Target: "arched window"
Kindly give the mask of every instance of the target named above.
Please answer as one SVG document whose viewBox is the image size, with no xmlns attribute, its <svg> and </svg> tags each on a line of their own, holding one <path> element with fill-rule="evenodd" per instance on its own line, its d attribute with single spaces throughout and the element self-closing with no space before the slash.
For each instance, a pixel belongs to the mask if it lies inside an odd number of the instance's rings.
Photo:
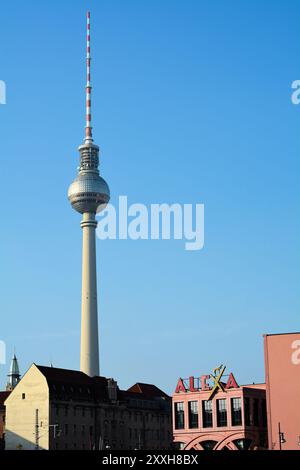
<svg viewBox="0 0 300 470">
<path fill-rule="evenodd" d="M 252 440 L 250 439 L 237 439 L 239 440 L 234 440 L 233 442 L 238 449 L 239 450 L 249 450 L 250 444 L 251 446 Z"/>
<path fill-rule="evenodd" d="M 217 441 L 210 440 L 204 441 L 199 444 L 203 447 L 204 450 L 209 450 L 207 451 L 213 450 L 217 443 Z"/>
</svg>

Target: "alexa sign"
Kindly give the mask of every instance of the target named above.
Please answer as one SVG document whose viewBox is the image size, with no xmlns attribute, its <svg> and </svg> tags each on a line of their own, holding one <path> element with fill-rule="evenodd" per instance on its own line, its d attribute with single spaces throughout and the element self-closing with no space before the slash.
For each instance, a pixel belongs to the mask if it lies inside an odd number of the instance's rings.
<svg viewBox="0 0 300 470">
<path fill-rule="evenodd" d="M 234 377 L 233 373 L 229 373 L 226 384 L 221 379 L 227 366 L 220 365 L 220 366 L 214 369 L 212 374 L 206 375 L 202 375 L 199 379 L 192 376 L 187 380 L 179 379 L 174 393 L 198 392 L 200 391 L 211 391 L 209 398 L 210 400 L 215 393 L 219 390 L 223 392 L 233 388 L 237 388 L 239 387 Z"/>
</svg>

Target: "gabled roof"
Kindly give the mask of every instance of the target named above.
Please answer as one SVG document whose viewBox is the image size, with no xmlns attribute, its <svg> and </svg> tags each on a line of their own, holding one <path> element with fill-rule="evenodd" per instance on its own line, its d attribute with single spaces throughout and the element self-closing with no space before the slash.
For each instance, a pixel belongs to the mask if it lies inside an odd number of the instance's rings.
<svg viewBox="0 0 300 470">
<path fill-rule="evenodd" d="M 43 366 L 35 364 L 36 366 L 45 377 L 48 383 L 49 384 L 62 382 L 61 383 L 67 384 L 67 383 L 87 385 L 91 383 L 91 378 L 84 373 L 80 371 L 65 369 L 51 367 Z"/>
<path fill-rule="evenodd" d="M 36 367 L 46 379 L 51 397 L 55 400 L 63 400 L 86 401 L 94 402 L 105 401 L 109 401 L 108 388 L 108 382 L 110 379 L 100 376 L 91 377 L 80 371 L 43 366 L 34 364 Z M 117 386 L 117 400 L 123 401 L 134 400 L 145 400 L 170 399 L 170 397 L 157 387 L 151 384 L 137 383 L 126 391 L 122 390 Z"/>
<path fill-rule="evenodd" d="M 162 398 L 170 398 L 170 397 L 157 387 L 155 385 L 151 384 L 140 383 L 136 383 L 126 391 L 129 392 L 133 392 L 137 394 L 143 394 L 147 399 Z"/>
<path fill-rule="evenodd" d="M 65 397 L 79 400 L 96 401 L 108 399 L 107 388 L 107 378 L 99 376 L 95 377 L 91 377 L 80 371 L 65 369 L 36 365 L 40 372 L 43 374 L 47 381 L 52 397 L 60 398 Z"/>
</svg>

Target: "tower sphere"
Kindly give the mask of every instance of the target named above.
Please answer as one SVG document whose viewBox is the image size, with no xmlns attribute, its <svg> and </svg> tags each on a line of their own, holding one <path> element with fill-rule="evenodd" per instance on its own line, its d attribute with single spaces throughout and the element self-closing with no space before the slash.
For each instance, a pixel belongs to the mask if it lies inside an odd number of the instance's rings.
<svg viewBox="0 0 300 470">
<path fill-rule="evenodd" d="M 108 185 L 102 177 L 96 174 L 84 173 L 86 174 L 79 174 L 70 186 L 68 192 L 68 198 L 73 208 L 78 212 L 82 214 L 87 212 L 92 213 L 101 212 L 106 206 L 110 198 L 110 193 Z"/>
<path fill-rule="evenodd" d="M 110 191 L 107 183 L 99 174 L 98 166 L 99 162 L 99 147 L 92 143 L 86 143 L 78 147 L 81 155 L 79 171 L 78 175 L 68 189 L 68 198 L 73 208 L 80 213 L 99 213 L 105 208 L 110 199 Z"/>
</svg>

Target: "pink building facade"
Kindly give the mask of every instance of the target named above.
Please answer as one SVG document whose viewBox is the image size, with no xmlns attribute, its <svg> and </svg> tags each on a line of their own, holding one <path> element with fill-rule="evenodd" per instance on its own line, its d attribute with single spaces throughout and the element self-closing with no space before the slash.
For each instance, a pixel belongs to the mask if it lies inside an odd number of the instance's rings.
<svg viewBox="0 0 300 470">
<path fill-rule="evenodd" d="M 205 375 L 196 378 L 192 376 L 188 379 L 179 379 L 173 398 L 173 437 L 175 446 L 182 450 L 240 450 L 267 449 L 267 425 L 265 384 L 238 385 L 232 373 L 226 376 L 224 365 L 214 370 L 213 374 Z"/>
<path fill-rule="evenodd" d="M 300 450 L 300 333 L 290 333 L 286 334 L 264 335 L 264 341 L 265 361 L 268 419 L 268 438 L 270 450 Z"/>
</svg>

